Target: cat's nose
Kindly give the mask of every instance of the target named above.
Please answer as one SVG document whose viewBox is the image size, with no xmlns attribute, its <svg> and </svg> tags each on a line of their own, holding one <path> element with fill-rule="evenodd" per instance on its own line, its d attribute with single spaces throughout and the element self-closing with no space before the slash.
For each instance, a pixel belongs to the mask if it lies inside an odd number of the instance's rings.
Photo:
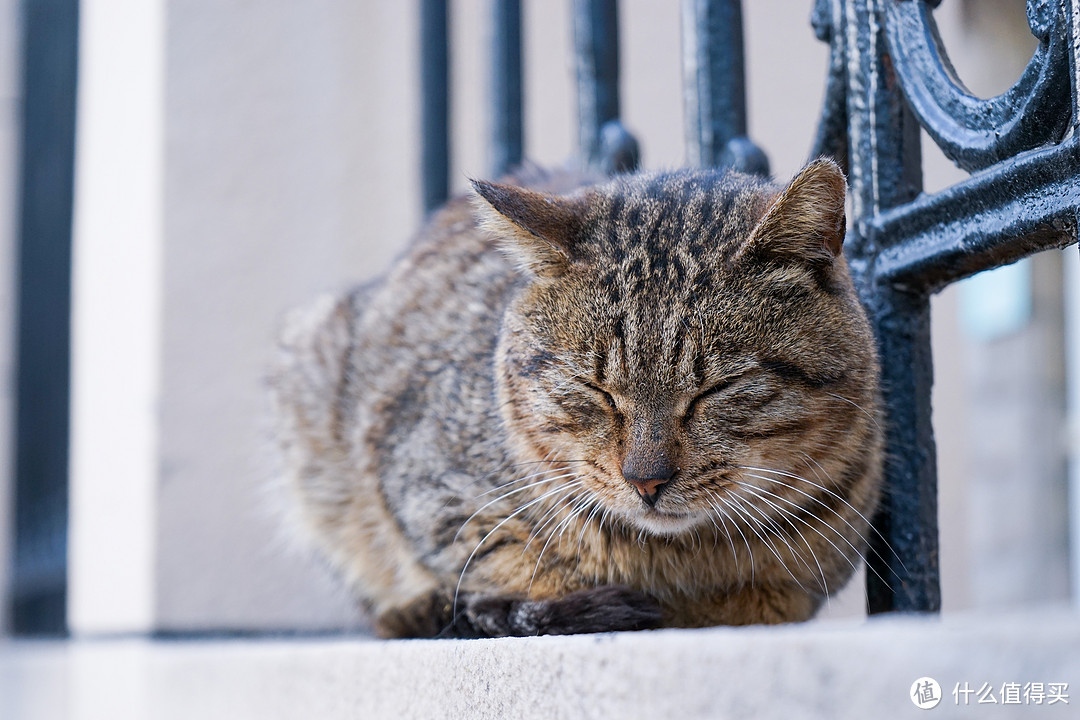
<svg viewBox="0 0 1080 720">
<path fill-rule="evenodd" d="M 636 468 L 633 463 L 623 462 L 622 472 L 624 479 L 634 488 L 645 503 L 651 507 L 655 504 L 663 487 L 671 480 L 675 473 L 675 467 L 667 462 L 651 463 L 645 468 Z M 640 472 L 641 469 L 648 470 L 644 473 Z"/>
<path fill-rule="evenodd" d="M 662 487 L 667 484 L 668 480 L 664 479 L 632 480 L 627 480 L 635 489 L 644 502 L 651 507 L 655 505 Z"/>
<path fill-rule="evenodd" d="M 625 480 L 632 485 L 647 505 L 653 506 L 666 483 L 672 479 L 677 469 L 675 465 L 676 451 L 674 437 L 670 427 L 663 417 L 646 416 L 633 421 L 626 443 L 620 469 Z"/>
</svg>

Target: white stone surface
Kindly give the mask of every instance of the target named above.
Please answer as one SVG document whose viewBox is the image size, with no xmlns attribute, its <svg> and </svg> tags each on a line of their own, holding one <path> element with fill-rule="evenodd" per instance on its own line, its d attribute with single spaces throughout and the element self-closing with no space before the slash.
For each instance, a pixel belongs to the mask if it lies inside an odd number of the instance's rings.
<svg viewBox="0 0 1080 720">
<path fill-rule="evenodd" d="M 14 643 L 0 646 L 0 717 L 7 719 L 182 719 L 365 718 L 589 720 L 593 718 L 702 720 L 735 719 L 830 720 L 922 717 L 908 696 L 913 681 L 926 675 L 938 681 L 945 696 L 931 717 L 1075 718 L 1080 695 L 1080 616 L 1062 611 L 1025 615 L 977 615 L 949 620 L 904 617 L 867 621 L 841 621 L 785 627 L 627 633 L 610 635 L 469 641 L 377 641 L 355 637 L 323 640 L 91 641 L 52 644 Z M 1006 682 L 1069 682 L 1069 705 L 1002 705 L 999 691 Z M 956 705 L 952 688 L 966 683 L 977 689 L 988 682 L 999 697 L 994 707 Z"/>
</svg>

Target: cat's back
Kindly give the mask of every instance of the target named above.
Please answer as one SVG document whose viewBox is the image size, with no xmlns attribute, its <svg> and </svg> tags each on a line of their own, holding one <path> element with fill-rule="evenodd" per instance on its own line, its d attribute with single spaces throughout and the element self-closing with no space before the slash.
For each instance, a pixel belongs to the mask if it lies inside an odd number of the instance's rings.
<svg viewBox="0 0 1080 720">
<path fill-rule="evenodd" d="M 481 492 L 476 481 L 497 483 L 499 470 L 507 464 L 494 385 L 494 355 L 502 317 L 523 277 L 474 219 L 472 200 L 458 196 L 436 211 L 385 275 L 341 295 L 328 295 L 291 313 L 284 323 L 272 376 L 279 438 L 299 501 L 318 536 L 348 523 L 364 525 L 342 508 L 360 497 L 372 505 L 384 504 L 386 517 L 402 527 L 412 551 L 436 552 L 445 541 L 409 518 L 444 516 L 449 499 Z M 568 191 L 595 178 L 579 174 L 526 171 L 510 181 Z"/>
<path fill-rule="evenodd" d="M 450 366 L 475 369 L 476 364 L 490 361 L 503 312 L 522 276 L 499 249 L 490 234 L 478 227 L 474 214 L 474 198 L 459 196 L 450 200 L 430 218 L 389 272 L 352 302 L 356 315 L 358 360 L 366 366 L 368 378 L 399 375 L 403 378 L 429 375 Z M 590 175 L 568 171 L 549 172 L 528 167 L 508 179 L 513 183 L 550 190 L 569 191 L 600 179 Z"/>
<path fill-rule="evenodd" d="M 340 454 L 356 455 L 362 444 L 386 448 L 385 438 L 398 435 L 425 415 L 439 415 L 456 386 L 465 386 L 482 397 L 486 391 L 484 366 L 494 347 L 501 315 L 516 280 L 515 271 L 477 227 L 467 198 L 454 198 L 433 215 L 385 275 L 338 295 L 326 295 L 288 314 L 279 337 L 279 353 L 272 375 L 280 413 L 299 417 L 296 430 L 320 437 L 317 445 L 336 448 Z"/>
</svg>

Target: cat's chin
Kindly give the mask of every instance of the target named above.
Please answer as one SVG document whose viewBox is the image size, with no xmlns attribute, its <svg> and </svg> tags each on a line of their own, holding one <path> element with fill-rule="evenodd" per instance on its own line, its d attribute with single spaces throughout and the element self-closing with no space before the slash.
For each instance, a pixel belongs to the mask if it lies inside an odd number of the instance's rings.
<svg viewBox="0 0 1080 720">
<path fill-rule="evenodd" d="M 689 531 L 703 522 L 705 517 L 696 513 L 670 513 L 650 509 L 634 516 L 629 519 L 634 525 L 652 534 L 667 537 L 674 537 Z"/>
</svg>

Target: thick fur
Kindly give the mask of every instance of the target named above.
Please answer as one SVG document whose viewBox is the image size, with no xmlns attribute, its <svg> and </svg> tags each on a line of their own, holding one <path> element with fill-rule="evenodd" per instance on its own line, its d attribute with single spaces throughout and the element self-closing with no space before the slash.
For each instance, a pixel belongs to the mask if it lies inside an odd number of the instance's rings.
<svg viewBox="0 0 1080 720">
<path fill-rule="evenodd" d="M 371 612 L 383 636 L 495 636 L 805 620 L 850 577 L 866 547 L 868 521 L 878 502 L 882 461 L 875 345 L 842 257 L 844 180 L 834 163 L 816 160 L 786 187 L 730 172 L 696 171 L 628 175 L 604 182 L 562 174 L 476 185 L 478 197 L 453 199 L 429 223 L 387 275 L 372 285 L 299 311 L 286 324 L 273 383 L 292 496 L 311 538 Z"/>
</svg>

